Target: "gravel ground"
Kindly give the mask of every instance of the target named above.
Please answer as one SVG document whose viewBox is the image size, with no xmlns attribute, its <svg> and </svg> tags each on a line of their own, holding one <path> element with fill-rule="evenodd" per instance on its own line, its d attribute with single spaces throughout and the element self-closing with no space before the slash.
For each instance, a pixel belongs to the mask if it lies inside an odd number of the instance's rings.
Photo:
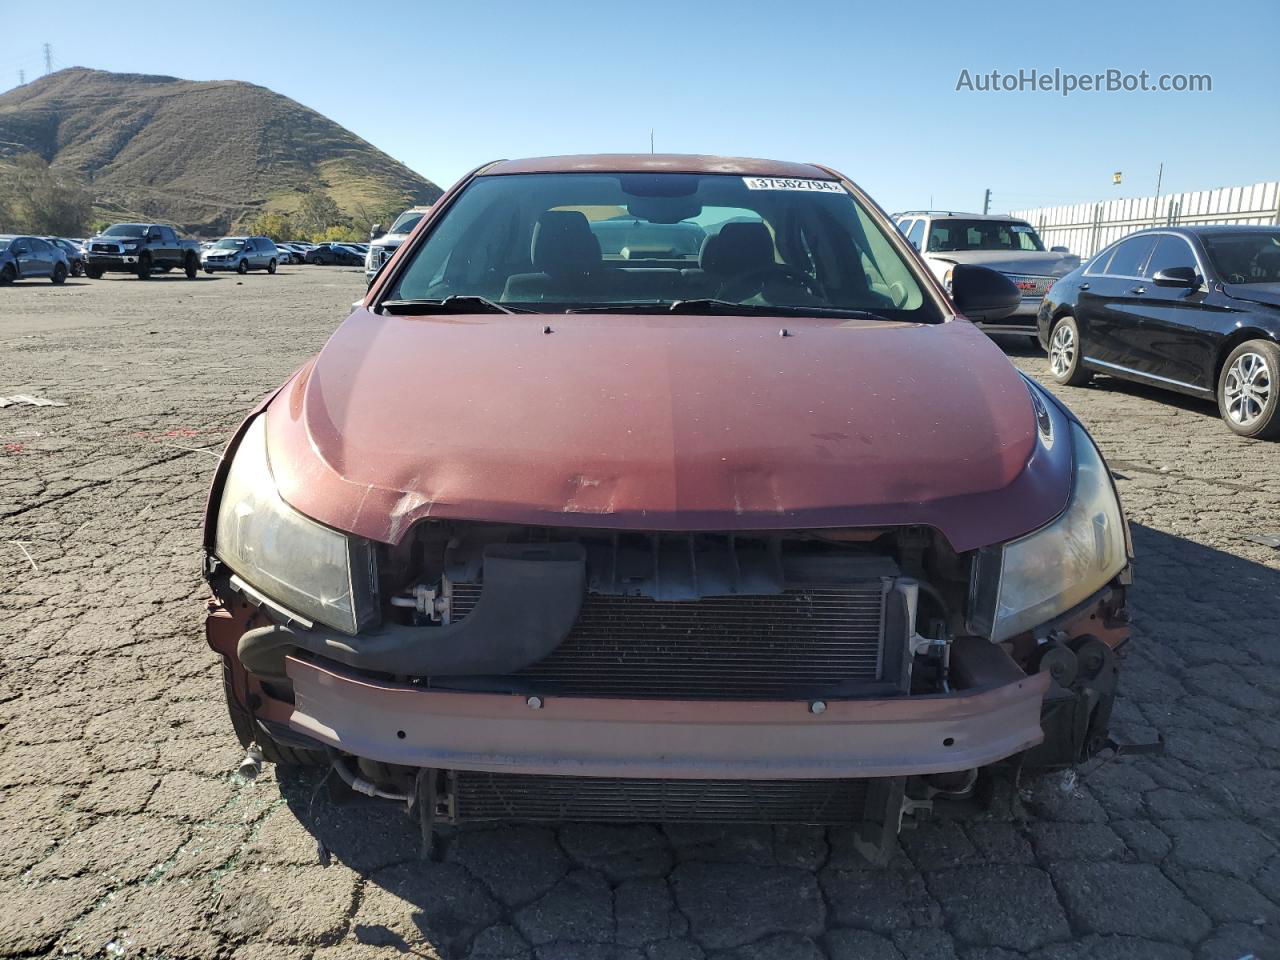
<svg viewBox="0 0 1280 960">
<path fill-rule="evenodd" d="M 1092 429 L 1119 474 L 1139 553 L 1135 648 L 1123 677 L 1117 731 L 1136 741 L 1164 735 L 1168 754 L 1094 763 L 1077 779 L 1058 777 L 1018 789 L 1000 781 L 988 809 L 907 830 L 887 868 L 860 864 L 844 830 L 573 825 L 466 830 L 449 838 L 443 864 L 418 862 L 414 830 L 401 812 L 366 802 L 336 807 L 313 775 L 267 770 L 251 784 L 231 776 L 241 755 L 224 713 L 217 664 L 202 640 L 199 523 L 208 479 L 222 443 L 247 408 L 314 352 L 363 287 L 359 270 L 293 267 L 271 276 L 29 283 L 0 291 L 0 396 L 28 392 L 68 404 L 0 410 L 0 957 L 80 956 L 324 960 L 395 957 L 876 960 L 883 958 L 1201 958 L 1280 957 L 1280 552 L 1243 540 L 1253 530 L 1280 532 L 1280 446 L 1235 439 L 1207 405 L 1109 381 L 1060 392 Z M 1044 361 L 1014 346 L 1015 363 L 1039 375 Z"/>
</svg>

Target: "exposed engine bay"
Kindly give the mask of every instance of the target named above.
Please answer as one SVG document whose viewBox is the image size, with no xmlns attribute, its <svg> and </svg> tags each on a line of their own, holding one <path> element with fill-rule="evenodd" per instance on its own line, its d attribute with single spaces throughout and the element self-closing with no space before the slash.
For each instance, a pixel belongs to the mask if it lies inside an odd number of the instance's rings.
<svg viewBox="0 0 1280 960">
<path fill-rule="evenodd" d="M 238 662 L 268 708 L 257 721 L 276 741 L 326 755 L 339 777 L 360 792 L 403 800 L 416 810 L 428 839 L 433 823 L 483 819 L 706 820 L 858 824 L 869 856 L 875 857 L 909 811 L 928 807 L 935 796 L 968 796 L 980 765 L 935 765 L 930 776 L 785 775 L 701 777 L 695 760 L 675 777 L 602 772 L 566 776 L 443 765 L 428 743 L 443 720 L 397 714 L 394 723 L 316 701 L 325 685 L 295 690 L 300 674 L 333 671 L 359 686 L 384 685 L 369 705 L 388 703 L 399 693 L 500 695 L 535 710 L 564 698 L 616 698 L 733 705 L 795 703 L 812 716 L 847 703 L 962 697 L 1016 687 L 1040 671 L 1048 675 L 1039 717 L 1045 740 L 1021 756 L 1040 768 L 1074 764 L 1102 746 L 1114 694 L 1117 657 L 1109 632 L 1123 627 L 1123 589 L 1114 590 L 1056 633 L 993 644 L 970 625 L 976 554 L 958 554 L 928 527 L 752 533 L 640 534 L 450 522 L 422 523 L 396 547 L 379 546 L 372 579 L 380 624 L 356 635 L 286 621 L 260 605 L 234 643 Z M 326 745 L 298 729 L 338 708 L 355 725 Z M 253 590 L 233 576 L 228 584 L 242 611 L 254 610 Z M 741 749 L 740 764 L 750 765 L 753 747 L 731 737 L 715 750 Z M 383 753 L 363 745 L 391 736 Z M 651 723 L 637 702 L 629 713 Z M 621 743 L 620 754 L 637 756 L 636 747 Z M 953 739 L 939 737 L 943 758 Z"/>
</svg>

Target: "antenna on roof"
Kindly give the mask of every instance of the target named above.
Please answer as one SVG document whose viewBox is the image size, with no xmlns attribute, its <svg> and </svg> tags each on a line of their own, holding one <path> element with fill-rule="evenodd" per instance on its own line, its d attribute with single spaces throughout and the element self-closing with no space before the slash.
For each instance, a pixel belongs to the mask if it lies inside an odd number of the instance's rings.
<svg viewBox="0 0 1280 960">
<path fill-rule="evenodd" d="M 651 128 L 650 135 L 650 149 L 651 155 L 654 154 L 654 130 L 655 129 Z"/>
</svg>

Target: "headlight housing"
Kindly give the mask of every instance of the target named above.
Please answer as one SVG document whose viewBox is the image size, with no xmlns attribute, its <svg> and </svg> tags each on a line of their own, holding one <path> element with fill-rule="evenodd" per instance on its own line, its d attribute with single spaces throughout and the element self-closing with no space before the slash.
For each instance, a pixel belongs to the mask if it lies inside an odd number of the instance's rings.
<svg viewBox="0 0 1280 960">
<path fill-rule="evenodd" d="M 270 470 L 266 447 L 265 416 L 258 416 L 244 433 L 228 472 L 217 512 L 215 550 L 217 557 L 250 586 L 262 592 L 265 597 L 302 616 L 352 634 L 376 623 L 378 612 L 373 546 L 370 541 L 345 535 L 308 518 L 290 507 L 279 495 Z"/>
<path fill-rule="evenodd" d="M 971 591 L 971 624 L 977 632 L 986 633 L 997 643 L 1034 628 L 1066 612 L 1101 589 L 1129 563 L 1123 515 L 1105 464 L 1089 436 L 1078 424 L 1071 423 L 1075 473 L 1073 488 L 1066 510 L 1048 525 L 1022 538 L 979 551 Z"/>
</svg>

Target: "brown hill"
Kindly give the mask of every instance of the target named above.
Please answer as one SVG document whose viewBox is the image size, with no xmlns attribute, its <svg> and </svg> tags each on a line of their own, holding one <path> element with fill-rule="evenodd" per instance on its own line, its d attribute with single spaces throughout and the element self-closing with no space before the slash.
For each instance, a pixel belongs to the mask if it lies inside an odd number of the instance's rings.
<svg viewBox="0 0 1280 960">
<path fill-rule="evenodd" d="M 0 95 L 0 161 L 31 150 L 44 157 L 55 171 L 70 171 L 87 182 L 103 219 L 135 218 L 171 222 L 196 233 L 221 233 L 250 220 L 262 211 L 292 212 L 310 190 L 324 191 L 354 220 L 438 198 L 441 189 L 344 128 L 311 109 L 262 87 L 237 81 L 195 82 L 175 78 L 71 68 L 54 73 Z"/>
</svg>

